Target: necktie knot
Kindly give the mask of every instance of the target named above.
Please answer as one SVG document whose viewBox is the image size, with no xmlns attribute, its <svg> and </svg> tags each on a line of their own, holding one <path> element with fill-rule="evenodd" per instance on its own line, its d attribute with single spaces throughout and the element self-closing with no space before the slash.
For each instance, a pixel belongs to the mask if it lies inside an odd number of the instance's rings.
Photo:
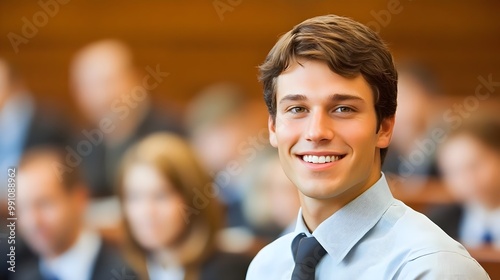
<svg viewBox="0 0 500 280">
<path fill-rule="evenodd" d="M 295 263 L 295 267 L 292 276 L 292 280 L 314 280 L 315 273 L 315 269 L 317 265 L 321 259 L 326 253 L 326 251 L 316 239 L 315 237 L 307 237 L 303 232 L 295 237 L 292 243 L 292 251 Z"/>
</svg>

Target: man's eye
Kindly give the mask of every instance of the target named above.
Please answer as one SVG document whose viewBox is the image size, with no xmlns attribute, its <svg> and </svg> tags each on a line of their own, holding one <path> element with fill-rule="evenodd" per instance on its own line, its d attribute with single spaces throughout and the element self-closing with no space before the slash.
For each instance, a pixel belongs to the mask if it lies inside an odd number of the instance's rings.
<svg viewBox="0 0 500 280">
<path fill-rule="evenodd" d="M 305 112 L 305 108 L 301 107 L 293 107 L 289 109 L 289 113 L 290 112 L 294 114 L 302 113 Z"/>
<path fill-rule="evenodd" d="M 345 106 L 342 106 L 337 108 L 336 107 L 335 112 L 342 113 L 349 113 L 354 111 L 353 109 Z"/>
</svg>

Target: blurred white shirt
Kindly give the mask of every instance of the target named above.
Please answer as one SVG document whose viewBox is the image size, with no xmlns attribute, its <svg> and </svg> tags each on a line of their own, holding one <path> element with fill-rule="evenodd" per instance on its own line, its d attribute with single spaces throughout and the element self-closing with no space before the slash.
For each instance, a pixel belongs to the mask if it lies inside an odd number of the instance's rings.
<svg viewBox="0 0 500 280">
<path fill-rule="evenodd" d="M 500 248 L 500 208 L 493 210 L 488 210 L 477 204 L 471 204 L 464 207 L 464 212 L 463 219 L 460 225 L 459 232 L 459 239 L 466 247 L 476 247 L 484 245 L 484 237 L 487 232 L 491 235 L 492 243 L 495 247 Z"/>
<path fill-rule="evenodd" d="M 182 280 L 184 279 L 184 275 L 185 273 L 183 268 L 179 266 L 173 266 L 163 267 L 158 263 L 148 258 L 147 263 L 147 267 L 149 278 L 151 280 L 162 280 L 166 279 L 171 280 Z"/>
</svg>

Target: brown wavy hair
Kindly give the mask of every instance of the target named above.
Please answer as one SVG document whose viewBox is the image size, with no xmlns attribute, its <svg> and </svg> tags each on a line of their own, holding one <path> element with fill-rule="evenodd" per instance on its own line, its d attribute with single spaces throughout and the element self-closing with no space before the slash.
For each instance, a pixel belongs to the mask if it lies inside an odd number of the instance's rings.
<svg viewBox="0 0 500 280">
<path fill-rule="evenodd" d="M 162 173 L 166 180 L 170 181 L 178 193 L 182 195 L 185 205 L 189 211 L 185 213 L 188 218 L 186 235 L 183 239 L 180 248 L 180 264 L 185 268 L 185 280 L 199 279 L 199 268 L 208 257 L 213 253 L 216 248 L 215 242 L 216 234 L 221 227 L 221 208 L 215 197 L 217 193 L 208 174 L 203 170 L 195 155 L 185 140 L 172 134 L 166 133 L 158 133 L 147 137 L 129 149 L 123 159 L 118 180 L 118 194 L 123 207 L 124 203 L 123 176 L 132 165 L 138 164 L 147 164 L 153 166 Z M 124 225 L 125 229 L 125 256 L 138 274 L 141 279 L 149 279 L 146 265 L 147 253 L 131 236 L 130 226 L 125 219 Z M 205 207 L 200 207 L 193 194 L 209 194 L 203 197 L 208 200 Z"/>
<path fill-rule="evenodd" d="M 374 96 L 377 121 L 377 134 L 382 120 L 395 115 L 397 104 L 397 72 L 391 55 L 386 45 L 375 32 L 362 24 L 348 18 L 335 15 L 324 15 L 305 20 L 283 35 L 273 47 L 260 67 L 260 80 L 263 84 L 264 97 L 269 113 L 275 121 L 276 113 L 276 83 L 278 76 L 288 68 L 290 64 L 300 58 L 324 61 L 334 73 L 347 78 L 355 77 L 360 74 L 370 84 Z M 382 164 L 388 148 L 380 149 Z"/>
</svg>

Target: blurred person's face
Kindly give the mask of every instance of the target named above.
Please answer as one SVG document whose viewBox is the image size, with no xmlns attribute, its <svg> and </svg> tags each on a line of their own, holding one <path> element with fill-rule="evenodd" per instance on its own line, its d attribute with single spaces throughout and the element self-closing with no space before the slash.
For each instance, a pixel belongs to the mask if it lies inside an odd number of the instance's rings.
<svg viewBox="0 0 500 280">
<path fill-rule="evenodd" d="M 439 165 L 443 173 L 444 179 L 446 184 L 450 190 L 460 201 L 480 203 L 487 207 L 500 207 L 500 155 L 490 149 L 473 137 L 465 134 L 455 136 L 447 141 L 440 149 L 438 156 Z"/>
<path fill-rule="evenodd" d="M 426 132 L 426 116 L 430 113 L 431 105 L 422 86 L 421 86 L 413 79 L 405 75 L 401 75 L 398 78 L 398 96 L 397 100 L 398 104 L 397 111 L 397 119 L 394 130 L 393 142 L 401 148 L 412 148 L 417 137 Z"/>
<path fill-rule="evenodd" d="M 377 121 L 371 87 L 361 75 L 350 79 L 345 78 L 331 71 L 325 62 L 306 60 L 293 63 L 287 70 L 278 77 L 276 98 L 277 106 L 276 122 L 269 118 L 270 141 L 272 145 L 278 148 L 283 169 L 290 179 L 306 197 L 318 199 L 329 199 L 334 198 L 338 201 L 346 203 L 354 198 L 378 180 L 380 176 L 380 161 L 379 148 L 386 148 L 389 144 L 394 119 L 385 119 L 377 134 Z"/>
<path fill-rule="evenodd" d="M 246 134 L 245 129 L 247 128 L 243 122 L 242 118 L 235 117 L 231 119 L 222 120 L 217 123 L 196 132 L 193 138 L 193 145 L 204 166 L 210 171 L 214 172 L 218 172 L 226 168 L 226 164 L 232 160 L 238 160 L 238 148 L 240 144 L 244 143 Z"/>
<path fill-rule="evenodd" d="M 81 228 L 80 224 L 85 207 L 85 195 L 82 190 L 76 189 L 69 191 L 62 186 L 57 177 L 51 168 L 28 167 L 28 169 L 20 171 L 17 197 L 17 201 L 19 209 L 18 213 L 20 232 L 30 247 L 37 253 L 48 258 L 56 256 L 62 253 L 73 245 Z"/>
<path fill-rule="evenodd" d="M 133 237 L 144 249 L 151 251 L 158 250 L 175 246 L 180 239 L 187 226 L 184 220 L 185 210 L 185 204 L 181 194 L 177 192 L 171 182 L 167 181 L 157 169 L 148 165 L 132 165 L 124 175 L 124 205 L 125 215 Z"/>
<path fill-rule="evenodd" d="M 87 118 L 95 123 L 99 123 L 102 118 L 109 117 L 115 120 L 118 113 L 119 109 L 112 109 L 113 104 L 128 104 L 121 98 L 131 94 L 133 87 L 139 85 L 133 72 L 120 55 L 115 55 L 109 50 L 94 50 L 92 54 L 87 54 L 80 58 L 73 68 L 72 77 L 72 86 L 76 97 L 76 101 Z"/>
</svg>

